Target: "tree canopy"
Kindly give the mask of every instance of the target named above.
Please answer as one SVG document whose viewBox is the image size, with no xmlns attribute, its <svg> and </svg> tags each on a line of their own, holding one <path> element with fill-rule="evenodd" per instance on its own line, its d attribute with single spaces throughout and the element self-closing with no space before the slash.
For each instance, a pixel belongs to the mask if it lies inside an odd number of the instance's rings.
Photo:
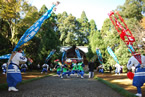
<svg viewBox="0 0 145 97">
<path fill-rule="evenodd" d="M 31 57 L 34 61 L 35 64 L 40 63 L 44 63 L 45 58 L 47 57 L 52 49 L 57 49 L 56 53 L 52 59 L 61 57 L 60 47 L 63 46 L 70 46 L 74 45 L 79 46 L 87 46 L 89 51 L 87 54 L 87 59 L 96 58 L 96 61 L 98 61 L 96 54 L 96 48 L 99 48 L 102 54 L 103 60 L 103 64 L 106 66 L 110 65 L 114 65 L 115 63 L 114 59 L 110 56 L 107 50 L 107 46 L 110 46 L 117 57 L 121 65 L 126 66 L 128 59 L 131 55 L 128 50 L 126 46 L 120 38 L 120 37 L 114 26 L 112 24 L 109 18 L 105 19 L 102 27 L 99 31 L 95 22 L 93 19 L 89 20 L 85 11 L 82 11 L 79 18 L 77 18 L 71 14 L 68 14 L 65 10 L 63 13 L 55 14 L 54 12 L 52 13 L 50 18 L 45 21 L 44 22 L 41 26 L 40 30 L 39 31 L 33 38 L 33 39 L 23 45 L 22 47 L 27 56 L 27 57 Z M 1 0 L 0 3 L 0 46 L 1 44 L 0 51 L 0 55 L 5 55 L 3 54 L 11 53 L 12 50 L 18 42 L 21 37 L 29 27 L 30 27 L 48 10 L 46 6 L 44 4 L 41 8 L 39 12 L 35 6 L 28 4 L 27 0 L 11 0 L 8 2 L 4 1 L 6 0 Z M 135 37 L 137 43 L 141 43 L 140 42 L 143 37 L 142 32 L 145 28 L 144 24 L 145 20 L 144 16 L 141 13 L 145 11 L 144 4 L 145 0 L 126 0 L 123 6 L 118 6 L 116 9 L 123 18 L 128 27 L 131 31 Z M 142 34 L 142 37 L 138 37 L 141 36 Z M 139 30 L 142 29 L 141 31 Z"/>
</svg>

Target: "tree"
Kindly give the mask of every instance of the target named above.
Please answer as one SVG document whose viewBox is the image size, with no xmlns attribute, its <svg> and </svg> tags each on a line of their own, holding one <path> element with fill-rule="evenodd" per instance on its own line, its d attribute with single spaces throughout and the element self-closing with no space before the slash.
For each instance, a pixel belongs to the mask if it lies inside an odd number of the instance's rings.
<svg viewBox="0 0 145 97">
<path fill-rule="evenodd" d="M 8 36 L 9 37 L 12 45 L 14 46 L 15 40 L 14 38 L 16 33 L 17 33 L 17 28 L 16 30 L 17 25 L 17 21 L 20 19 L 20 15 L 21 9 L 24 3 L 27 3 L 23 0 L 12 0 L 8 1 L 2 0 L 0 3 L 0 14 L 1 12 L 0 16 L 2 19 L 8 23 L 9 30 L 8 33 L 9 31 Z"/>
<path fill-rule="evenodd" d="M 61 13 L 63 14 L 59 14 L 57 19 L 58 21 L 57 26 L 58 24 L 58 29 L 60 33 L 60 40 L 63 46 L 64 44 L 66 47 L 66 45 L 70 46 L 75 44 L 76 42 L 75 43 L 76 39 L 76 33 L 75 35 L 76 29 L 76 18 L 70 14 L 71 15 L 67 15 L 67 13 L 65 12 Z"/>
<path fill-rule="evenodd" d="M 142 19 L 142 17 L 143 17 L 141 13 L 142 9 L 142 5 L 140 1 L 138 0 L 126 0 L 126 1 L 123 6 L 120 6 L 116 9 L 119 11 L 121 11 L 121 15 L 124 17 L 129 19 L 130 18 L 134 18 L 138 20 L 138 21 Z"/>
<path fill-rule="evenodd" d="M 83 11 L 81 15 L 81 18 L 78 18 L 77 21 L 79 22 L 79 26 L 78 30 L 80 31 L 78 31 L 81 36 L 80 38 L 84 40 L 82 42 L 81 45 L 88 44 L 88 37 L 90 33 L 88 32 L 90 32 L 89 29 L 90 25 L 89 24 L 88 19 L 85 13 L 85 11 Z"/>
</svg>

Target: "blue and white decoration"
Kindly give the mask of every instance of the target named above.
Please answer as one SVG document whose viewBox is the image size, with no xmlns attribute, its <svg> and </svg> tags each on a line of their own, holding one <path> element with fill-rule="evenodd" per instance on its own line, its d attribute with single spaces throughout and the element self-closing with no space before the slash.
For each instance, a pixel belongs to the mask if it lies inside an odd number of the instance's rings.
<svg viewBox="0 0 145 97">
<path fill-rule="evenodd" d="M 82 58 L 80 54 L 79 49 L 75 49 L 75 51 L 77 55 L 78 59 L 82 59 Z"/>
<path fill-rule="evenodd" d="M 117 58 L 111 48 L 108 46 L 107 49 L 109 54 L 113 57 L 115 61 L 119 64 L 119 62 Z"/>
<path fill-rule="evenodd" d="M 100 51 L 101 50 L 97 48 L 96 51 L 98 58 L 99 61 L 102 65 L 103 61 L 102 56 Z"/>
<path fill-rule="evenodd" d="M 66 60 L 66 51 L 64 51 L 62 55 L 62 59 L 61 60 L 63 64 L 64 60 Z"/>
<path fill-rule="evenodd" d="M 12 54 L 8 54 L 0 56 L 0 59 L 9 59 L 11 55 Z"/>
<path fill-rule="evenodd" d="M 14 51 L 22 45 L 32 39 L 39 30 L 43 22 L 51 16 L 51 13 L 53 9 L 55 6 L 56 5 L 53 5 L 50 10 L 49 10 L 44 14 L 42 15 L 44 16 L 40 16 L 42 17 L 38 20 L 28 29 L 26 31 L 20 39 L 18 43 L 13 50 Z"/>
<path fill-rule="evenodd" d="M 132 45 L 129 44 L 128 47 L 130 48 L 128 49 L 131 54 L 132 52 L 135 53 L 135 51 L 132 46 Z"/>
<path fill-rule="evenodd" d="M 52 50 L 48 56 L 47 57 L 45 61 L 45 63 L 47 63 L 51 57 L 55 52 L 57 50 Z"/>
</svg>

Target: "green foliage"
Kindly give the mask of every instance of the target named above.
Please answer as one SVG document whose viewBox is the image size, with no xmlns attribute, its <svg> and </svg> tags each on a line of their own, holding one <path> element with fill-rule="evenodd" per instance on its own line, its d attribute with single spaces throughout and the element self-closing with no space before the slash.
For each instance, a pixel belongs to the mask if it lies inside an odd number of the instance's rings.
<svg viewBox="0 0 145 97">
<path fill-rule="evenodd" d="M 130 18 L 136 18 L 137 20 L 141 20 L 143 16 L 142 15 L 141 13 L 142 9 L 142 3 L 138 0 L 126 0 L 126 1 L 123 6 L 119 6 L 117 9 L 117 10 L 121 11 L 121 15 L 124 17 L 129 19 Z"/>
<path fill-rule="evenodd" d="M 50 18 L 43 23 L 39 31 L 34 37 L 33 39 L 26 43 L 22 46 L 27 56 L 27 57 L 31 57 L 34 61 L 34 64 L 40 63 L 43 64 L 46 58 L 52 49 L 56 49 L 57 50 L 55 54 L 53 55 L 52 60 L 61 57 L 60 46 L 73 46 L 71 45 L 82 46 L 87 45 L 89 51 L 87 55 L 87 59 L 95 58 L 98 63 L 98 59 L 96 55 L 96 48 L 99 48 L 101 52 L 103 59 L 103 63 L 106 68 L 108 68 L 108 65 L 113 65 L 116 63 L 112 57 L 109 54 L 107 50 L 107 46 L 110 46 L 116 55 L 121 65 L 125 68 L 129 57 L 130 57 L 130 54 L 126 46 L 120 38 L 120 37 L 114 26 L 113 26 L 111 22 L 108 18 L 105 20 L 103 25 L 101 31 L 97 31 L 97 26 L 94 20 L 90 20 L 90 23 L 84 10 L 82 13 L 80 18 L 77 18 L 71 14 L 68 15 L 65 11 L 63 13 L 59 13 L 59 14 L 52 13 Z M 29 27 L 30 27 L 48 10 L 46 6 L 44 4 L 41 8 L 39 12 L 38 11 L 36 7 L 30 5 L 24 0 L 15 1 L 17 0 L 10 0 L 13 2 L 6 2 L 0 1 L 0 46 L 1 44 L 0 50 L 0 54 L 3 55 L 9 53 L 10 53 L 21 37 Z M 140 36 L 136 32 L 136 26 L 139 26 L 138 23 L 142 18 L 141 12 L 143 9 L 145 5 L 144 4 L 145 0 L 126 0 L 126 1 L 123 6 L 120 6 L 116 9 L 123 18 L 128 27 L 135 36 Z"/>
<path fill-rule="evenodd" d="M 88 19 L 85 13 L 85 11 L 83 11 L 81 15 L 81 18 L 78 18 L 77 21 L 79 22 L 78 29 L 79 35 L 79 39 L 80 37 L 82 41 L 78 41 L 82 43 L 80 45 L 90 44 L 87 42 L 89 41 L 88 37 L 89 38 L 88 36 L 90 33 L 89 29 L 90 31 L 90 25 L 88 21 Z"/>
<path fill-rule="evenodd" d="M 81 18 L 77 20 L 76 19 L 75 17 L 70 14 L 71 15 L 67 15 L 67 13 L 65 12 L 61 13 L 63 14 L 58 14 L 57 17 L 57 22 L 58 30 L 60 33 L 60 40 L 62 45 L 64 46 L 68 46 L 77 45 L 81 46 L 87 43 L 85 42 L 88 42 L 87 39 L 88 41 L 87 36 L 88 30 L 89 28 L 86 27 L 86 25 L 88 23 L 88 22 L 86 16 L 85 17 L 84 19 L 84 14 L 85 16 L 84 11 L 82 17 L 83 18 Z M 83 22 L 87 22 L 86 24 Z M 87 30 L 85 30 L 86 28 Z"/>
</svg>

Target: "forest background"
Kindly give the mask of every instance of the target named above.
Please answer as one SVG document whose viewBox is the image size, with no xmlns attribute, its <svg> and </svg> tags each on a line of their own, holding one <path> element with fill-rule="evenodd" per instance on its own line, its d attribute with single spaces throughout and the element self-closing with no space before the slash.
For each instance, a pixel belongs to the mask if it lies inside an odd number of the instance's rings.
<svg viewBox="0 0 145 97">
<path fill-rule="evenodd" d="M 39 63 L 42 65 L 52 49 L 56 49 L 56 52 L 51 59 L 51 61 L 58 58 L 61 59 L 62 53 L 59 49 L 63 46 L 74 46 L 72 45 L 81 46 L 87 46 L 88 48 L 87 59 L 89 60 L 93 58 L 99 64 L 96 53 L 96 48 L 100 49 L 103 59 L 103 63 L 106 69 L 108 69 L 109 65 L 113 65 L 117 63 L 114 60 L 109 54 L 107 50 L 108 45 L 113 51 L 117 57 L 119 61 L 120 65 L 124 66 L 124 70 L 126 71 L 126 65 L 131 55 L 128 49 L 123 41 L 121 40 L 119 35 L 115 28 L 110 21 L 109 16 L 104 22 L 102 27 L 99 31 L 95 22 L 92 18 L 89 22 L 85 11 L 82 11 L 80 18 L 77 18 L 71 14 L 65 12 L 56 14 L 53 12 L 50 18 L 43 23 L 38 33 L 28 42 L 21 46 L 23 49 L 27 57 L 33 58 L 33 65 L 35 66 Z M 36 7 L 31 5 L 25 0 L 0 0 L 0 55 L 10 54 L 18 42 L 20 38 L 30 26 L 34 24 L 48 9 L 44 4 L 39 11 Z M 141 54 L 145 54 L 144 50 L 145 44 L 145 18 L 143 13 L 145 12 L 145 0 L 126 0 L 123 6 L 119 6 L 113 10 L 117 10 L 122 17 L 134 36 L 138 47 L 139 45 Z M 6 60 L 0 60 L 1 65 Z"/>
</svg>

